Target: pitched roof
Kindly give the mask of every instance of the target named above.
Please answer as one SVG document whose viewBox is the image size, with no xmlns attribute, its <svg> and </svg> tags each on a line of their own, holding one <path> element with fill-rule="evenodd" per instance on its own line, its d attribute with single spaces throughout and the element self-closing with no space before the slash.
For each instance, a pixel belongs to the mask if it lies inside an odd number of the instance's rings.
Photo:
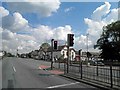
<svg viewBox="0 0 120 90">
<path fill-rule="evenodd" d="M 53 51 L 60 51 L 65 47 L 67 47 L 67 45 L 61 45 L 63 46 L 58 46 L 58 49 L 56 50 L 53 49 Z M 47 52 L 51 52 L 52 48 L 50 46 L 47 50 Z M 75 50 L 74 48 L 70 48 L 70 52 L 72 50 L 76 51 Z"/>
<path fill-rule="evenodd" d="M 53 49 L 53 51 L 60 51 L 67 45 L 62 45 L 64 46 L 58 46 L 58 49 L 56 50 Z M 47 52 L 51 52 L 52 48 L 50 46 L 47 50 Z"/>
</svg>

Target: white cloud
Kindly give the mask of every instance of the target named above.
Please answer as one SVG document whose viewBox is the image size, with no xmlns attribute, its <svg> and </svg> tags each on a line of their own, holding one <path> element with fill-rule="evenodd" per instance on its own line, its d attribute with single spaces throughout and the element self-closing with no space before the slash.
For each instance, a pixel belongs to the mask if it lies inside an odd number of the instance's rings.
<svg viewBox="0 0 120 90">
<path fill-rule="evenodd" d="M 40 25 L 40 26 L 36 28 L 31 31 L 32 35 L 36 38 L 37 41 L 38 39 L 38 42 L 42 42 L 41 43 L 46 40 L 48 40 L 53 37 L 53 33 L 52 29 L 48 26 Z"/>
<path fill-rule="evenodd" d="M 88 33 L 93 36 L 98 36 L 99 38 L 99 36 L 102 31 L 103 26 L 107 24 L 106 23 L 102 21 L 98 22 L 99 21 L 95 21 L 91 19 L 85 18 L 84 20 L 86 25 L 87 23 L 88 27 L 87 33 Z"/>
<path fill-rule="evenodd" d="M 50 40 L 49 41 L 53 38 L 57 40 L 61 40 L 66 41 L 67 35 L 68 33 L 72 33 L 72 29 L 71 26 L 67 25 L 63 27 L 61 26 L 56 28 L 52 28 L 48 26 L 43 25 L 37 26 L 39 27 L 34 28 L 28 25 L 28 21 L 23 17 L 22 16 L 20 13 L 16 12 L 11 16 L 8 16 L 3 18 L 3 26 L 4 30 L 1 29 L 3 40 L 2 39 L 3 44 L 3 48 L 8 51 L 13 52 L 15 52 L 17 48 L 20 49 L 20 52 L 29 52 L 35 49 L 39 49 L 40 44 L 46 41 L 46 40 Z M 9 24 L 10 22 L 10 26 Z M 24 35 L 23 33 L 24 31 Z"/>
<path fill-rule="evenodd" d="M 5 29 L 11 30 L 13 32 L 23 31 L 30 26 L 28 26 L 28 21 L 24 18 L 23 18 L 21 14 L 17 12 L 16 12 L 14 13 L 12 14 L 14 15 L 9 15 L 5 17 L 2 18 L 2 27 Z"/>
<path fill-rule="evenodd" d="M 89 33 L 88 38 L 89 50 L 94 51 L 97 51 L 95 50 L 94 50 L 93 46 L 97 43 L 96 42 L 100 36 L 101 35 L 103 26 L 107 26 L 105 25 L 112 23 L 110 22 L 114 22 L 118 20 L 118 9 L 110 9 L 111 5 L 109 2 L 105 2 L 105 3 L 106 4 L 102 5 L 95 10 L 91 16 L 91 19 L 87 18 L 84 18 L 84 21 L 85 23 L 88 27 L 86 33 Z M 81 35 L 81 36 L 76 38 L 76 43 L 75 41 L 76 47 L 77 48 L 84 48 L 82 49 L 86 50 L 86 35 Z"/>
<path fill-rule="evenodd" d="M 2 15 L 2 17 L 4 17 L 8 15 L 9 15 L 9 11 L 5 9 L 5 8 L 0 6 L 0 12 Z"/>
<path fill-rule="evenodd" d="M 115 21 L 118 20 L 118 16 L 120 12 L 119 13 L 120 8 L 116 8 L 111 10 L 109 15 L 104 19 L 102 20 L 105 21 L 106 23 L 110 23 Z"/>
<path fill-rule="evenodd" d="M 2 50 L 2 34 L 3 30 L 0 26 L 0 50 Z"/>
<path fill-rule="evenodd" d="M 109 2 L 105 2 L 105 3 L 106 4 L 102 5 L 95 10 L 92 15 L 92 19 L 96 21 L 101 21 L 103 16 L 106 16 L 110 11 L 111 4 Z"/>
<path fill-rule="evenodd" d="M 2 39 L 6 40 L 10 40 L 14 38 L 14 33 L 13 33 L 8 30 L 3 30 L 2 35 Z"/>
<path fill-rule="evenodd" d="M 72 27 L 69 25 L 60 26 L 55 28 L 51 28 L 50 26 L 41 25 L 37 27 L 33 28 L 34 27 L 29 26 L 28 22 L 20 13 L 16 12 L 14 12 L 12 16 L 9 15 L 5 17 L 3 17 L 3 31 L 2 28 L 0 29 L 3 34 L 3 48 L 8 51 L 12 52 L 16 52 L 16 49 L 19 48 L 19 52 L 29 52 L 36 49 L 39 49 L 40 44 L 41 44 L 47 40 L 48 41 L 50 41 L 53 37 L 55 40 L 64 41 L 64 43 L 67 39 L 67 34 L 71 33 L 75 33 L 72 31 Z M 96 42 L 96 41 L 99 37 L 102 31 L 102 27 L 105 25 L 106 25 L 112 21 L 116 21 L 117 19 L 117 10 L 119 9 L 111 9 L 110 11 L 110 3 L 106 2 L 105 4 L 96 9 L 93 13 L 91 18 L 84 18 L 84 21 L 88 28 L 86 32 L 87 33 L 89 32 L 88 40 L 89 50 L 94 50 L 93 47 L 93 46 Z M 86 50 L 87 44 L 87 39 L 86 35 L 80 35 L 79 37 L 75 37 L 75 45 L 74 43 L 76 50 L 83 48 L 81 49 Z M 99 15 L 98 19 L 96 16 L 97 16 L 97 14 L 99 14 L 98 17 Z M 24 31 L 24 35 L 23 33 Z M 20 34 L 21 33 L 23 34 Z"/>
<path fill-rule="evenodd" d="M 80 35 L 80 36 L 75 38 L 75 47 L 78 51 L 78 49 L 83 49 L 81 50 L 86 51 L 87 47 L 88 44 L 89 47 L 93 45 L 93 43 L 90 39 L 89 37 L 88 40 L 86 35 Z"/>
<path fill-rule="evenodd" d="M 2 33 L 3 29 L 4 28 L 0 27 L 0 36 Z"/>
<path fill-rule="evenodd" d="M 66 42 L 67 38 L 67 34 L 71 34 L 72 33 L 72 29 L 70 25 L 66 25 L 65 27 L 59 27 L 54 29 L 54 38 L 60 40 L 65 40 Z"/>
<path fill-rule="evenodd" d="M 7 3 L 9 7 L 9 10 L 13 12 L 18 11 L 16 12 L 25 13 L 35 13 L 42 16 L 47 17 L 47 16 L 51 16 L 53 12 L 57 12 L 58 8 L 59 10 L 60 5 L 60 1 L 58 0 L 48 1 L 50 0 L 41 0 L 38 2 L 34 2 L 29 0 L 25 0 L 25 2 L 12 2 L 8 3 L 10 2 Z"/>
<path fill-rule="evenodd" d="M 24 28 L 28 26 L 28 21 L 24 18 L 23 18 L 21 14 L 17 12 L 16 11 L 13 15 L 14 19 L 14 22 L 12 26 L 12 30 L 15 31 L 22 30 Z"/>
<path fill-rule="evenodd" d="M 64 12 L 68 12 L 74 9 L 74 7 L 68 7 L 70 8 L 66 8 L 64 11 Z"/>
</svg>

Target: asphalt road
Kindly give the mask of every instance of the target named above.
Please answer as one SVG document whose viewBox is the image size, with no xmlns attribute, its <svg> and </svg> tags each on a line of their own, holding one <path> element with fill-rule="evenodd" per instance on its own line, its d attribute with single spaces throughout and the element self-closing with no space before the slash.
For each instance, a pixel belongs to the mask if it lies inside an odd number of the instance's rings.
<svg viewBox="0 0 120 90">
<path fill-rule="evenodd" d="M 51 74 L 50 72 L 40 69 L 39 70 L 39 66 L 44 64 L 45 65 L 49 65 L 50 67 L 50 63 L 48 62 L 34 60 L 30 59 L 16 58 L 7 57 L 2 60 L 2 88 L 47 88 L 45 89 L 50 88 L 85 88 L 89 90 L 93 90 L 94 89 L 98 90 L 99 89 L 92 86 L 79 82 L 63 77 L 62 77 L 58 75 Z"/>
</svg>

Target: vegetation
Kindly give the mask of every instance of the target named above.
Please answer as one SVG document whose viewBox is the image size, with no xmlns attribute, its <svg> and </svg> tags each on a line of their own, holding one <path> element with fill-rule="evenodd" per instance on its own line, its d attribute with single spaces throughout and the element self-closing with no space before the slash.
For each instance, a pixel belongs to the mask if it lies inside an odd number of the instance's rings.
<svg viewBox="0 0 120 90">
<path fill-rule="evenodd" d="M 62 54 L 58 59 L 58 60 L 60 63 L 64 63 L 65 61 L 64 56 Z"/>
<path fill-rule="evenodd" d="M 43 49 L 44 52 L 45 50 L 45 53 L 50 46 L 48 43 L 44 43 L 39 47 Z"/>
<path fill-rule="evenodd" d="M 4 51 L 3 50 L 4 54 L 4 57 L 14 57 L 16 56 L 8 52 Z"/>
<path fill-rule="evenodd" d="M 108 60 L 113 61 L 115 60 L 120 62 L 120 21 L 115 21 L 117 22 L 114 22 L 108 25 L 103 27 L 103 31 L 101 36 L 97 41 L 97 45 L 96 43 L 95 48 L 98 47 L 101 51 L 101 55 L 100 53 L 101 58 L 102 58 L 106 61 L 110 61 Z"/>
</svg>

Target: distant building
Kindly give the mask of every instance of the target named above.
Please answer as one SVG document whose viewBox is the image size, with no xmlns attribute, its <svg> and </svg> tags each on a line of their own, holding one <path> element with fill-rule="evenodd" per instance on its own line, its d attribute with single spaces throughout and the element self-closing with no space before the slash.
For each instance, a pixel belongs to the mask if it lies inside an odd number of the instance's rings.
<svg viewBox="0 0 120 90">
<path fill-rule="evenodd" d="M 1 50 L 0 52 L 0 57 L 2 57 L 3 56 L 3 52 Z"/>
<path fill-rule="evenodd" d="M 34 50 L 36 51 L 32 51 L 31 54 L 31 58 L 38 59 L 38 54 L 39 50 Z"/>
<path fill-rule="evenodd" d="M 96 60 L 96 58 L 99 59 L 100 57 L 100 52 L 88 52 L 92 55 L 89 57 L 89 60 Z M 86 60 L 87 56 L 87 52 L 82 52 L 81 54 L 81 58 L 84 62 Z"/>
<path fill-rule="evenodd" d="M 58 60 L 58 57 L 59 59 L 62 55 L 64 59 L 66 59 L 68 55 L 66 54 L 68 54 L 67 51 L 67 46 L 65 45 L 61 46 L 58 46 L 58 49 L 57 50 L 53 50 L 53 55 L 54 61 Z M 70 59 L 72 62 L 75 58 L 75 52 L 74 48 L 70 48 L 69 50 L 71 51 L 69 51 L 70 55 L 69 53 L 70 57 Z M 51 46 L 49 49 L 48 47 L 47 54 L 48 58 L 49 57 L 50 60 L 51 58 L 51 49 L 52 51 Z"/>
</svg>

